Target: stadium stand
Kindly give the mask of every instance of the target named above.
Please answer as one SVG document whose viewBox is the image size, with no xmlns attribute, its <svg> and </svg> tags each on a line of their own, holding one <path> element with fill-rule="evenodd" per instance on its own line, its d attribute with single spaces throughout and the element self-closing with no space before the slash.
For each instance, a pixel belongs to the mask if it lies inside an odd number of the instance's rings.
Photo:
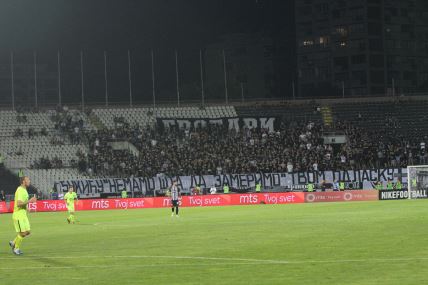
<svg viewBox="0 0 428 285">
<path fill-rule="evenodd" d="M 97 108 L 93 110 L 94 115 L 96 115 L 105 127 L 109 129 L 115 128 L 119 118 L 132 125 L 136 125 L 137 124 L 141 126 L 152 125 L 156 123 L 156 118 L 213 118 L 236 117 L 237 115 L 234 106 L 213 106 L 204 108 L 194 107 L 184 107 L 180 108 L 176 107 L 167 107 L 154 109 L 152 108 Z"/>
<path fill-rule="evenodd" d="M 35 136 L 31 138 L 13 138 L 15 137 L 3 138 L 0 142 L 0 151 L 5 155 L 5 165 L 9 168 L 16 169 L 32 167 L 33 168 L 52 168 L 52 166 L 40 164 L 40 159 L 46 159 L 50 161 L 57 159 L 61 163 L 61 167 L 70 167 L 73 165 L 73 161 L 77 161 L 77 154 L 79 151 L 84 152 L 86 147 L 83 144 L 75 145 L 70 144 L 66 141 L 61 141 L 61 144 L 57 145 L 52 145 L 52 137 L 40 136 Z"/>
<path fill-rule="evenodd" d="M 356 169 L 386 167 L 402 167 L 408 164 L 426 164 L 428 160 L 425 145 L 428 139 L 427 100 L 402 99 L 394 100 L 387 99 L 364 102 L 344 100 L 340 102 L 332 101 L 250 104 L 237 106 L 181 107 L 140 108 L 95 108 L 84 113 L 66 108 L 36 112 L 0 111 L 0 151 L 4 160 L 5 172 L 16 174 L 20 169 L 32 176 L 33 183 L 39 191 L 49 192 L 56 180 L 96 177 L 154 176 L 162 173 L 172 175 L 287 171 L 341 169 Z M 164 130 L 156 127 L 156 119 L 229 118 L 235 117 L 276 117 L 277 130 L 271 134 L 265 129 L 242 129 L 238 132 L 224 127 L 214 126 L 204 129 L 181 130 L 175 129 Z M 327 132 L 346 136 L 347 142 L 341 145 L 331 145 L 324 143 L 323 136 Z M 133 145 L 135 151 L 113 148 L 111 142 Z"/>
<path fill-rule="evenodd" d="M 52 184 L 55 179 L 68 175 L 73 174 L 73 176 L 79 175 L 76 167 L 78 160 L 77 154 L 81 152 L 87 152 L 87 147 L 83 141 L 78 141 L 74 138 L 80 137 L 80 132 L 84 130 L 93 132 L 94 128 L 90 123 L 86 115 L 76 110 L 68 110 L 67 107 L 51 110 L 36 112 L 27 110 L 13 111 L 0 111 L 0 153 L 4 161 L 4 166 L 16 175 L 21 169 L 26 174 L 28 173 L 35 174 L 36 169 L 46 169 L 36 175 L 32 176 L 34 186 L 40 191 L 47 191 L 52 188 Z M 79 121 L 80 121 L 80 130 L 75 129 Z M 13 187 L 7 187 L 10 192 L 14 190 Z M 1 179 L 8 175 L 4 174 Z"/>
<path fill-rule="evenodd" d="M 272 117 L 272 116 L 281 118 L 282 120 L 291 121 L 305 122 L 309 121 L 322 123 L 322 117 L 318 109 L 318 105 L 314 102 L 309 103 L 301 104 L 289 104 L 285 103 L 275 104 L 258 104 L 246 106 L 241 106 L 235 107 L 236 111 L 239 116 L 246 117 Z"/>
<path fill-rule="evenodd" d="M 49 113 L 22 113 L 15 111 L 0 111 L 0 137 L 12 137 L 17 129 L 19 129 L 26 133 L 30 130 L 37 132 L 39 132 L 44 128 L 51 131 L 54 127 L 54 123 L 49 119 Z"/>
<path fill-rule="evenodd" d="M 334 104 L 333 107 L 334 116 L 336 121 L 344 121 L 351 122 L 356 126 L 370 130 L 382 130 L 381 136 L 384 130 L 386 134 L 394 132 L 409 139 L 418 138 L 423 134 L 428 134 L 428 116 L 426 112 L 428 108 L 428 101 L 424 100 L 399 100 L 397 101 L 391 101 L 364 103 L 348 103 Z"/>
</svg>

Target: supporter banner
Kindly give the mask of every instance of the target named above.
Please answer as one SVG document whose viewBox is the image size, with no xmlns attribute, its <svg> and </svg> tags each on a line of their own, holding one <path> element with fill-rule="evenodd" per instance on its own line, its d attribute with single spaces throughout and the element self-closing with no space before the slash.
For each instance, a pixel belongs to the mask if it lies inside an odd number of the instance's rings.
<svg viewBox="0 0 428 285">
<path fill-rule="evenodd" d="M 308 182 L 317 183 L 324 181 L 331 183 L 334 181 L 344 181 L 347 185 L 361 183 L 362 189 L 373 189 L 376 181 L 380 181 L 385 184 L 388 179 L 395 182 L 397 177 L 401 177 L 405 185 L 408 179 L 405 177 L 406 169 L 372 169 L 370 170 L 328 171 L 297 172 L 291 173 L 267 173 L 235 174 L 169 177 L 165 176 L 153 177 L 148 177 L 100 179 L 73 180 L 61 181 L 56 182 L 54 186 L 58 192 L 67 192 L 69 186 L 74 186 L 78 195 L 85 197 L 100 197 L 100 194 L 117 194 L 124 190 L 131 192 L 139 192 L 144 194 L 148 191 L 160 190 L 168 188 L 172 183 L 172 179 L 177 179 L 178 185 L 181 189 L 190 189 L 199 185 L 203 188 L 209 188 L 213 186 L 221 189 L 224 185 L 228 185 L 232 188 L 247 188 L 254 187 L 258 182 L 264 187 L 281 187 L 288 190 L 302 189 Z M 302 187 L 295 187 L 298 185 Z"/>
<path fill-rule="evenodd" d="M 228 126 L 229 130 L 235 129 L 237 131 L 245 127 L 250 129 L 255 128 L 262 128 L 266 129 L 270 132 L 274 132 L 277 128 L 275 122 L 278 121 L 275 117 L 236 117 L 232 118 L 197 118 L 199 119 L 191 118 L 180 119 L 168 118 L 158 118 L 157 121 L 158 127 L 162 129 L 167 129 L 173 127 L 177 127 L 181 129 L 203 128 L 209 125 L 219 125 Z"/>
<path fill-rule="evenodd" d="M 281 204 L 304 203 L 304 193 L 300 192 L 293 193 L 290 192 L 286 193 L 268 193 L 246 194 L 230 194 L 214 195 L 192 196 L 183 196 L 180 202 L 181 206 L 186 207 L 228 206 L 233 205 L 271 204 Z M 153 198 L 111 199 L 90 199 L 80 200 L 76 202 L 75 207 L 76 211 L 85 210 L 101 210 L 124 209 L 160 208 L 165 207 L 171 207 L 171 199 L 168 197 L 155 197 Z M 64 201 L 60 200 L 42 200 L 35 203 L 28 203 L 28 210 L 31 212 L 46 212 L 67 211 L 66 206 Z M 13 208 L 13 201 L 9 208 L 10 212 Z"/>
<path fill-rule="evenodd" d="M 351 191 L 329 192 L 310 192 L 312 193 L 305 192 L 305 203 L 320 202 L 334 202 L 357 201 L 374 201 L 379 199 L 378 191 L 374 190 L 357 190 L 355 191 Z"/>
<path fill-rule="evenodd" d="M 0 202 L 0 213 L 7 213 L 8 211 L 7 205 L 6 202 Z"/>
<path fill-rule="evenodd" d="M 427 199 L 428 197 L 428 190 L 416 190 L 412 191 L 404 190 L 381 190 L 383 191 L 379 191 L 379 200 L 391 200 L 408 199 L 410 193 L 410 198 L 413 199 Z"/>
</svg>

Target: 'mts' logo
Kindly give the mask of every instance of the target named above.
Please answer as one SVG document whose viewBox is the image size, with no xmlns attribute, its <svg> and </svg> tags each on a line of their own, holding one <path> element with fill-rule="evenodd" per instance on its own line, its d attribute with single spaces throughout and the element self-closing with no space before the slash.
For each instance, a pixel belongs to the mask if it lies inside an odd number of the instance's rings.
<svg viewBox="0 0 428 285">
<path fill-rule="evenodd" d="M 250 194 L 251 195 L 241 195 L 239 198 L 239 203 L 242 204 L 254 204 L 258 203 L 258 197 L 259 196 Z"/>
<path fill-rule="evenodd" d="M 91 206 L 93 206 L 90 208 L 95 209 L 107 209 L 111 206 L 109 206 L 109 201 L 105 200 L 95 200 L 97 201 L 93 201 Z"/>
<path fill-rule="evenodd" d="M 37 203 L 28 203 L 27 209 L 30 211 L 36 211 L 37 209 Z"/>
</svg>

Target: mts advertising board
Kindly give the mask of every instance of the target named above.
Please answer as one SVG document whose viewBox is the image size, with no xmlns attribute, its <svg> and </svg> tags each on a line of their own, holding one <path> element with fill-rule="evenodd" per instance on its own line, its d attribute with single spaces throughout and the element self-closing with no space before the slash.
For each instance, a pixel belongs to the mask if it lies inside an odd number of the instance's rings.
<svg viewBox="0 0 428 285">
<path fill-rule="evenodd" d="M 6 202 L 0 202 L 0 213 L 6 213 L 8 212 L 8 208 Z"/>
<path fill-rule="evenodd" d="M 219 206 L 242 205 L 265 204 L 281 204 L 304 203 L 304 193 L 300 192 L 290 193 L 269 193 L 214 195 L 188 196 L 183 196 L 180 203 L 182 207 L 196 207 Z M 125 209 L 159 208 L 166 207 L 171 207 L 171 200 L 167 197 L 156 197 L 152 198 L 113 199 L 88 199 L 76 201 L 75 208 L 77 211 L 86 210 L 102 210 Z M 43 200 L 28 204 L 28 210 L 36 212 L 45 212 L 66 211 L 67 209 L 64 201 L 60 200 Z M 11 212 L 13 208 L 13 201 L 10 205 L 9 210 Z"/>
</svg>

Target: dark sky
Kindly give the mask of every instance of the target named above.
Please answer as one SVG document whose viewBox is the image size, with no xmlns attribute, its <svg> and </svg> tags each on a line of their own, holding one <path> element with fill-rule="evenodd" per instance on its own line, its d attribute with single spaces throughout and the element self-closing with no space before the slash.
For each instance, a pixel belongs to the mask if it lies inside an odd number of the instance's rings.
<svg viewBox="0 0 428 285">
<path fill-rule="evenodd" d="M 180 80 L 183 100 L 192 100 L 200 95 L 200 80 L 199 50 L 211 43 L 218 43 L 222 36 L 237 33 L 253 34 L 257 37 L 267 35 L 277 42 L 288 38 L 287 48 L 293 51 L 294 41 L 291 37 L 294 33 L 292 0 L 0 0 L 0 64 L 3 68 L 0 72 L 0 90 L 2 94 L 9 94 L 12 90 L 9 77 L 10 51 L 14 52 L 15 75 L 16 79 L 14 85 L 16 101 L 20 104 L 31 102 L 34 93 L 32 76 L 33 50 L 37 53 L 39 80 L 38 85 L 39 101 L 48 103 L 57 101 L 58 79 L 57 50 L 61 55 L 61 87 L 64 102 L 80 100 L 81 80 L 80 51 L 83 51 L 84 79 L 84 89 L 87 101 L 100 102 L 104 100 L 105 87 L 104 62 L 104 50 L 108 53 L 107 64 L 110 100 L 118 102 L 126 101 L 129 88 L 127 50 L 131 50 L 132 58 L 133 95 L 136 101 L 147 101 L 152 99 L 152 79 L 150 50 L 154 50 L 154 71 L 156 79 L 155 87 L 159 100 L 169 100 L 175 96 L 176 82 L 174 50 L 179 52 Z M 219 86 L 223 86 L 223 76 L 221 72 L 221 76 L 207 77 L 206 96 L 222 97 L 223 91 Z M 286 68 L 286 72 L 278 70 L 277 81 L 284 84 L 291 80 L 292 66 L 287 60 L 293 52 L 285 51 L 284 63 L 274 63 Z M 235 94 L 230 87 L 230 98 L 241 98 L 241 89 L 237 87 Z M 11 100 L 8 95 L 0 99 L 0 104 L 9 104 Z M 257 60 L 248 56 L 244 61 L 251 62 Z M 219 52 L 218 61 L 220 67 L 223 63 Z M 265 76 L 260 76 L 260 81 L 264 80 Z M 282 96 L 279 90 L 277 96 Z M 230 79 L 230 86 L 234 82 Z"/>
<path fill-rule="evenodd" d="M 200 45 L 216 40 L 219 35 L 236 32 L 249 32 L 286 33 L 290 32 L 290 0 L 0 0 L 0 36 L 1 46 L 5 49 L 41 49 L 50 48 L 73 49 L 88 48 L 117 49 L 147 47 L 157 47 L 165 45 L 181 47 Z"/>
</svg>

